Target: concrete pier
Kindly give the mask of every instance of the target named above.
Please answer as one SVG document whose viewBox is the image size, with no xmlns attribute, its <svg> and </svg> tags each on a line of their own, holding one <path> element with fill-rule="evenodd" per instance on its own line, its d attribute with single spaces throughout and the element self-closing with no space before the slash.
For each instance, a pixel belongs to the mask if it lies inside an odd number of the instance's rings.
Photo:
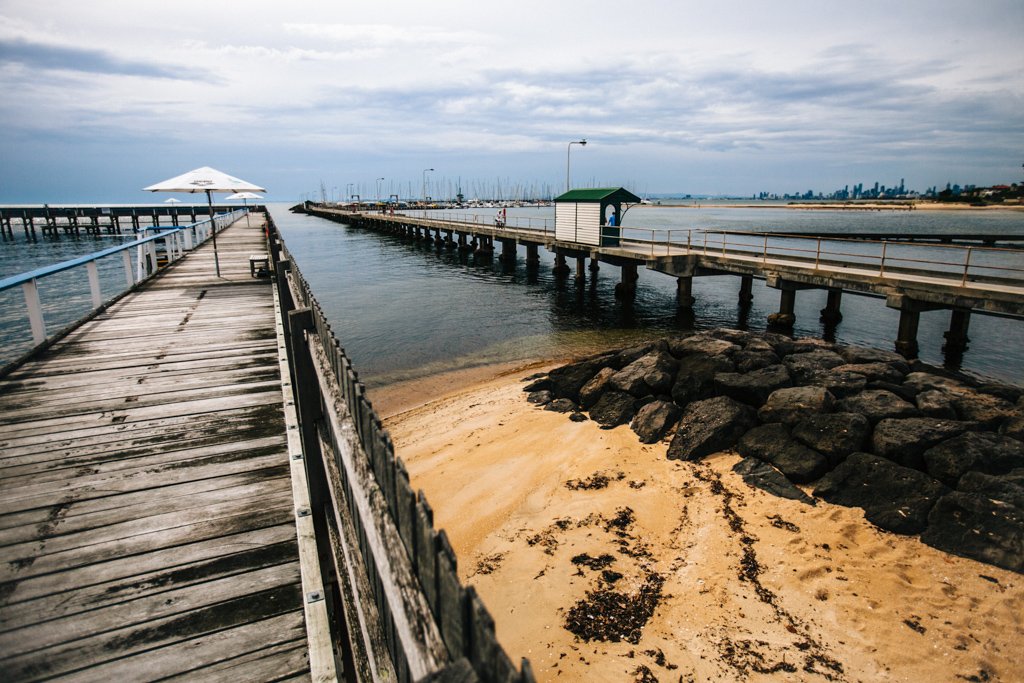
<svg viewBox="0 0 1024 683">
<path fill-rule="evenodd" d="M 1024 261 L 1014 249 L 1000 249 L 994 257 L 1012 265 L 995 268 L 978 264 L 985 247 L 944 245 L 934 264 L 927 259 L 893 257 L 893 251 L 901 246 L 888 241 L 888 258 L 882 249 L 880 264 L 862 256 L 851 260 L 843 243 L 842 236 L 811 236 L 820 241 L 815 252 L 805 257 L 799 248 L 778 249 L 779 241 L 807 239 L 773 234 L 771 251 L 764 233 L 712 233 L 719 242 L 713 249 L 704 248 L 705 241 L 665 242 L 625 237 L 613 246 L 589 245 L 560 240 L 551 231 L 420 218 L 361 213 L 308 205 L 310 213 L 349 224 L 389 232 L 397 223 L 417 231 L 422 227 L 454 231 L 461 245 L 470 238 L 473 249 L 484 259 L 496 238 L 509 241 L 526 246 L 528 268 L 536 268 L 540 246 L 554 253 L 554 274 L 560 278 L 570 275 L 569 258 L 577 259 L 577 276 L 583 278 L 587 257 L 593 270 L 599 261 L 621 268 L 621 279 L 615 288 L 617 298 L 631 300 L 635 295 L 639 266 L 676 278 L 679 311 L 693 311 L 693 277 L 731 275 L 740 277 L 738 299 L 743 321 L 753 299 L 753 279 L 761 279 L 780 292 L 779 310 L 767 318 L 772 326 L 786 331 L 794 326 L 796 292 L 807 288 L 827 291 L 827 304 L 820 312 L 826 335 L 834 335 L 836 326 L 842 320 L 841 303 L 844 293 L 886 298 L 887 305 L 902 311 L 896 346 L 901 353 L 916 355 L 917 319 L 921 311 L 941 309 L 953 311 L 946 345 L 952 349 L 966 343 L 966 331 L 971 313 L 1000 315 L 1024 318 Z M 950 252 L 957 249 L 973 249 L 973 258 Z M 965 264 L 960 270 L 948 266 L 958 261 Z M 913 249 L 931 248 L 926 244 L 914 244 Z M 1005 241 L 1022 241 L 1009 235 Z"/>
</svg>

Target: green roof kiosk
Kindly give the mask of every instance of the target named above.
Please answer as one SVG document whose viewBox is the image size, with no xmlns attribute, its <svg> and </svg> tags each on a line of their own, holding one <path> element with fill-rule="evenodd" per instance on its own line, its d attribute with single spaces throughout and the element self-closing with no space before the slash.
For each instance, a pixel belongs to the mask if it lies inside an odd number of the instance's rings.
<svg viewBox="0 0 1024 683">
<path fill-rule="evenodd" d="M 624 188 L 596 188 L 571 190 L 554 199 L 555 205 L 555 232 L 556 240 L 598 246 L 618 246 L 623 203 L 640 203 L 642 199 Z"/>
</svg>

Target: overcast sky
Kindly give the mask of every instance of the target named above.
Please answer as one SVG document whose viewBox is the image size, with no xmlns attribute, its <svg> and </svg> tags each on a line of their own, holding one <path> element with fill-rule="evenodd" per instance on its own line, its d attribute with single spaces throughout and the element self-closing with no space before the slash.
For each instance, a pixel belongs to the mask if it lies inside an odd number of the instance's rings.
<svg viewBox="0 0 1024 683">
<path fill-rule="evenodd" d="M 827 191 L 853 183 L 897 185 L 902 177 L 915 190 L 951 182 L 987 184 L 1021 180 L 1024 154 L 1024 4 L 1021 0 L 840 2 L 634 0 L 629 2 L 441 0 L 353 2 L 81 0 L 0 0 L 0 202 L 150 201 L 139 188 L 206 164 L 267 187 L 271 198 L 294 201 L 325 186 L 328 194 L 376 194 L 378 177 L 384 194 L 421 195 L 425 168 L 429 195 L 442 196 L 460 179 L 467 194 L 486 183 L 564 189 L 567 143 L 585 136 L 588 146 L 572 148 L 573 184 L 627 185 L 639 193 L 728 193 Z"/>
</svg>

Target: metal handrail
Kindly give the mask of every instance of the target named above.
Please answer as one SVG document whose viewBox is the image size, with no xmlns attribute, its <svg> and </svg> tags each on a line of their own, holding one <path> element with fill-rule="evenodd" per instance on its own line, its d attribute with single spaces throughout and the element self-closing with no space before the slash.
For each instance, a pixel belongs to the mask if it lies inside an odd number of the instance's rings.
<svg viewBox="0 0 1024 683">
<path fill-rule="evenodd" d="M 0 292 L 19 286 L 22 286 L 33 342 L 36 347 L 46 342 L 48 336 L 37 282 L 46 277 L 85 266 L 89 281 L 92 309 L 87 315 L 91 315 L 104 304 L 96 262 L 104 258 L 119 253 L 123 254 L 126 286 L 115 297 L 155 275 L 160 270 L 156 257 L 156 241 L 163 240 L 168 265 L 176 261 L 207 239 L 222 226 L 233 221 L 248 211 L 244 207 L 231 212 L 198 221 L 189 225 L 165 228 L 157 226 L 145 230 L 159 230 L 158 234 L 140 238 L 131 242 L 23 273 L 0 280 Z M 128 252 L 134 248 L 137 256 L 133 265 Z"/>
</svg>

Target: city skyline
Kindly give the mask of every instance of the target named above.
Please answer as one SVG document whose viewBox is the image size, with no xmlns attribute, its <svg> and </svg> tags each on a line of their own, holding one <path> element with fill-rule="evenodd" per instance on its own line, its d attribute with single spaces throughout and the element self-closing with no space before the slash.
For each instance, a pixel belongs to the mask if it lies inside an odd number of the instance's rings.
<svg viewBox="0 0 1024 683">
<path fill-rule="evenodd" d="M 629 185 L 642 194 L 676 193 L 750 196 L 762 191 L 841 187 L 852 178 L 905 178 L 908 187 L 926 188 L 952 182 L 984 185 L 1019 180 L 1024 134 L 1020 93 L 1024 91 L 1024 5 L 1006 0 L 993 0 L 969 12 L 954 2 L 862 3 L 837 9 L 802 0 L 782 4 L 636 1 L 627 10 L 608 2 L 546 4 L 525 0 L 513 12 L 466 0 L 429 5 L 404 1 L 345 7 L 316 2 L 211 5 L 185 0 L 173 8 L 147 3 L 94 2 L 7 0 L 0 8 L 0 83 L 8 95 L 0 104 L 0 201 L 143 201 L 142 186 L 207 164 L 267 187 L 271 199 L 292 200 L 327 186 L 372 185 L 381 177 L 405 194 L 424 194 L 423 169 L 451 183 L 461 178 L 560 188 L 565 180 L 568 142 L 586 137 L 588 146 L 571 150 L 573 184 Z"/>
</svg>

